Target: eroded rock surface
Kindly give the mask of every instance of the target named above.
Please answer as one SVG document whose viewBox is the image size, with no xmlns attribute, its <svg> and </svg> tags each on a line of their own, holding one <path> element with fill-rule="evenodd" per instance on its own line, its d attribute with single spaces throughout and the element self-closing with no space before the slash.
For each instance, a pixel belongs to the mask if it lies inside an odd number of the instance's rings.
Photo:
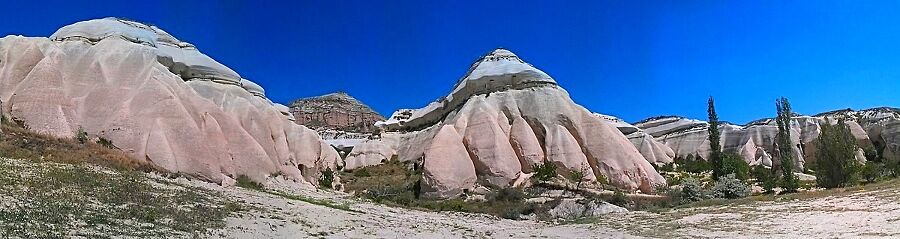
<svg viewBox="0 0 900 239">
<path fill-rule="evenodd" d="M 315 129 L 319 128 L 349 132 L 364 133 L 374 133 L 377 129 L 374 124 L 385 119 L 379 114 L 363 103 L 349 95 L 343 92 L 338 92 L 320 96 L 298 99 L 290 104 L 291 111 L 295 117 L 297 123 Z"/>
<path fill-rule="evenodd" d="M 60 137 L 73 137 L 80 127 L 92 136 L 106 138 L 136 159 L 145 160 L 160 170 L 180 173 L 219 183 L 231 182 L 241 174 L 262 182 L 270 175 L 278 173 L 303 184 L 315 184 L 320 171 L 326 167 L 335 167 L 339 158 L 334 150 L 319 139 L 315 132 L 291 122 L 289 112 L 266 99 L 262 87 L 242 78 L 238 74 L 200 52 L 193 45 L 178 40 L 159 28 L 133 21 L 111 18 L 105 18 L 76 23 L 60 29 L 49 38 L 10 36 L 0 39 L 0 99 L 4 103 L 2 111 L 9 116 L 24 121 L 31 130 Z"/>
<path fill-rule="evenodd" d="M 862 149 L 869 148 L 880 150 L 887 159 L 898 158 L 900 138 L 896 137 L 900 122 L 900 113 L 894 108 L 877 108 L 860 111 L 842 110 L 822 113 L 814 116 L 796 116 L 791 119 L 791 137 L 794 144 L 794 154 L 797 155 L 795 165 L 801 167 L 807 163 L 816 162 L 816 147 L 822 124 L 835 124 L 840 119 L 844 119 L 861 148 L 856 157 L 860 161 L 866 161 Z M 637 123 L 635 125 L 672 149 L 679 156 L 693 155 L 708 158 L 709 150 L 707 135 L 708 124 L 702 121 L 673 116 L 651 118 Z M 761 164 L 771 166 L 774 153 L 777 128 L 773 119 L 760 119 L 743 126 L 728 124 L 721 124 L 720 129 L 723 149 L 741 154 L 751 165 Z"/>
<path fill-rule="evenodd" d="M 547 162 L 559 165 L 558 173 L 565 175 L 577 170 L 583 172 L 586 180 L 596 180 L 598 175 L 603 175 L 612 184 L 628 190 L 650 191 L 657 185 L 665 184 L 665 180 L 654 169 L 650 163 L 620 130 L 573 102 L 565 91 L 550 76 L 528 64 L 506 49 L 496 49 L 473 64 L 467 75 L 460 80 L 450 95 L 417 110 L 398 110 L 387 120 L 376 124 L 386 130 L 382 140 L 396 140 L 398 160 L 415 163 L 424 161 L 426 172 L 422 188 L 432 188 L 440 192 L 439 197 L 454 197 L 472 185 L 437 183 L 461 175 L 477 175 L 479 184 L 496 187 L 509 187 L 532 170 L 531 165 Z M 428 170 L 431 165 L 441 165 L 440 170 Z M 470 164 L 460 162 L 459 158 L 468 158 Z M 462 137 L 456 139 L 449 129 Z M 450 154 L 468 156 L 458 156 L 448 159 Z"/>
</svg>

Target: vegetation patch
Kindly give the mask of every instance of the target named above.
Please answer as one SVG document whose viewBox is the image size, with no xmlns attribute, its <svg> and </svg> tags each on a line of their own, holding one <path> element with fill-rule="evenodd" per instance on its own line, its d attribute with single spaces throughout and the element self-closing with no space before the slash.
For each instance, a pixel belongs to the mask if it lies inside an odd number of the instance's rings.
<svg viewBox="0 0 900 239">
<path fill-rule="evenodd" d="M 319 199 L 303 196 L 265 188 L 262 184 L 253 181 L 245 175 L 239 175 L 236 180 L 237 181 L 236 185 L 243 188 L 261 192 L 281 197 L 288 199 L 306 202 L 311 204 L 318 205 L 340 210 L 358 213 L 364 213 L 360 211 L 351 209 L 348 204 L 339 204 L 329 200 Z"/>
<path fill-rule="evenodd" d="M 350 172 L 342 172 L 341 178 L 344 184 L 345 190 L 363 198 L 369 199 L 375 202 L 388 205 L 430 211 L 448 211 L 489 214 L 509 219 L 519 219 L 524 215 L 533 213 L 536 207 L 528 204 L 524 201 L 533 193 L 526 192 L 519 188 L 509 188 L 491 191 L 485 195 L 483 199 L 475 200 L 462 198 L 443 200 L 435 200 L 419 198 L 419 184 L 422 177 L 422 172 L 395 160 L 391 160 L 383 164 L 361 168 Z"/>
<path fill-rule="evenodd" d="M 138 170 L 150 169 L 145 164 L 130 158 L 122 152 L 103 145 L 92 142 L 82 133 L 72 139 L 61 139 L 32 132 L 22 125 L 4 120 L 0 139 L 0 234 L 10 237 L 33 238 L 55 238 L 72 237 L 101 238 L 113 235 L 128 237 L 184 237 L 201 235 L 211 229 L 225 227 L 225 217 L 247 209 L 239 203 L 225 199 L 218 193 L 200 188 L 178 184 L 163 178 L 152 178 Z"/>
<path fill-rule="evenodd" d="M 0 208 L 0 233 L 9 236 L 31 238 L 52 238 L 76 236 L 89 237 L 104 237 L 110 235 L 141 237 L 202 234 L 208 229 L 225 227 L 224 219 L 233 213 L 245 210 L 239 203 L 223 199 L 220 194 L 199 188 L 175 184 L 161 179 L 149 178 L 142 172 L 110 170 L 86 165 L 73 165 L 47 162 L 39 163 L 22 160 L 2 158 L 0 162 L 0 193 L 4 206 Z"/>
</svg>

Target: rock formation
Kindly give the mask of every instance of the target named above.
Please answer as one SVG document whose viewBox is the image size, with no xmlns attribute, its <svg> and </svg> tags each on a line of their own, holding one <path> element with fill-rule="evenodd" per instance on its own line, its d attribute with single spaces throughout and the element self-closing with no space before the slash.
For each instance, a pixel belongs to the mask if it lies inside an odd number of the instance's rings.
<svg viewBox="0 0 900 239">
<path fill-rule="evenodd" d="M 612 184 L 628 190 L 652 191 L 655 186 L 666 184 L 664 180 L 625 135 L 613 126 L 572 101 L 566 92 L 550 76 L 528 64 L 508 50 L 498 48 L 476 61 L 448 96 L 417 110 L 398 110 L 388 120 L 376 124 L 385 130 L 380 141 L 392 142 L 398 160 L 419 164 L 424 166 L 423 195 L 428 197 L 447 198 L 475 188 L 476 184 L 493 187 L 509 187 L 530 176 L 532 164 L 548 162 L 556 164 L 559 168 L 558 173 L 566 175 L 575 170 L 584 171 L 585 179 L 594 180 L 601 174 Z"/>
<path fill-rule="evenodd" d="M 889 159 L 899 158 L 900 138 L 896 138 L 900 120 L 900 114 L 897 110 L 889 108 L 876 108 L 861 111 L 843 110 L 823 113 L 812 116 L 794 116 L 791 123 L 792 140 L 795 144 L 794 153 L 797 157 L 795 164 L 802 168 L 805 163 L 815 162 L 816 141 L 820 133 L 822 124 L 835 124 L 840 119 L 844 119 L 861 148 L 857 155 L 857 160 L 864 161 L 863 148 L 878 148 Z M 634 125 L 671 148 L 679 156 L 693 155 L 708 158 L 709 152 L 709 145 L 707 137 L 707 123 L 703 121 L 687 119 L 675 116 L 662 116 L 644 120 Z M 724 150 L 736 152 L 744 157 L 751 165 L 762 164 L 771 166 L 777 128 L 773 119 L 760 119 L 741 126 L 725 123 L 720 126 L 722 145 Z"/>
<path fill-rule="evenodd" d="M 614 126 L 622 132 L 641 153 L 648 162 L 660 165 L 670 163 L 674 161 L 675 153 L 670 147 L 658 141 L 652 136 L 639 128 L 613 116 L 604 115 L 595 113 L 596 116 Z"/>
<path fill-rule="evenodd" d="M 296 100 L 290 104 L 290 111 L 294 115 L 296 123 L 318 130 L 324 129 L 360 133 L 375 133 L 377 129 L 374 124 L 379 121 L 383 121 L 384 117 L 379 114 L 363 103 L 343 92 L 338 92 L 320 96 L 300 99 Z"/>
<path fill-rule="evenodd" d="M 318 138 L 315 132 L 290 121 L 291 116 L 284 106 L 277 105 L 266 99 L 262 87 L 245 79 L 232 70 L 200 52 L 193 45 L 179 40 L 159 28 L 133 21 L 113 18 L 106 18 L 80 22 L 63 27 L 49 38 L 10 36 L 0 39 L 0 99 L 4 103 L 1 111 L 8 116 L 25 122 L 31 130 L 60 137 L 73 137 L 80 127 L 93 136 L 111 140 L 114 145 L 139 160 L 145 160 L 159 170 L 180 173 L 219 183 L 230 184 L 240 175 L 244 175 L 263 183 L 269 175 L 278 174 L 305 184 L 315 184 L 320 171 L 327 167 L 335 167 L 339 158 L 334 150 Z"/>
</svg>

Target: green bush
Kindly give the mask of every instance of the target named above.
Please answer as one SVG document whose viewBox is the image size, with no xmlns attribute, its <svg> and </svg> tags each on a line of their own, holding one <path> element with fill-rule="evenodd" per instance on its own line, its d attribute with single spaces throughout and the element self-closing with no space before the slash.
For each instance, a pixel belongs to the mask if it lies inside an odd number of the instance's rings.
<svg viewBox="0 0 900 239">
<path fill-rule="evenodd" d="M 722 160 L 722 171 L 723 175 L 733 174 L 738 180 L 746 181 L 750 179 L 750 166 L 741 156 L 734 153 L 724 153 L 720 156 Z"/>
<path fill-rule="evenodd" d="M 661 164 L 663 165 L 652 164 L 657 171 L 661 173 L 664 172 L 674 172 L 675 170 L 675 162 L 669 162 L 671 163 Z"/>
<path fill-rule="evenodd" d="M 102 146 L 111 149 L 116 149 L 116 148 L 111 140 L 109 140 L 103 137 L 100 137 L 97 143 Z"/>
<path fill-rule="evenodd" d="M 856 140 L 852 135 L 848 126 L 841 120 L 836 125 L 826 124 L 821 124 L 821 133 L 818 138 L 816 155 L 817 161 L 817 169 L 816 171 L 817 183 L 820 187 L 831 188 L 847 186 L 855 183 L 859 170 L 859 164 L 854 157 L 857 150 Z"/>
<path fill-rule="evenodd" d="M 533 167 L 534 171 L 533 179 L 539 182 L 546 182 L 555 177 L 556 177 L 557 173 L 556 171 L 557 169 L 556 165 L 546 160 L 543 164 L 534 164 Z"/>
<path fill-rule="evenodd" d="M 874 182 L 884 174 L 884 166 L 880 163 L 873 161 L 867 161 L 863 167 L 862 166 L 861 175 L 866 181 L 870 183 Z"/>
<path fill-rule="evenodd" d="M 523 202 L 526 196 L 523 190 L 519 188 L 513 187 L 508 188 L 504 188 L 497 191 L 489 196 L 489 200 L 495 201 L 514 202 Z"/>
<path fill-rule="evenodd" d="M 772 169 L 766 167 L 762 165 L 755 165 L 752 170 L 752 174 L 756 182 L 760 184 L 764 189 L 766 193 L 774 193 L 774 188 L 776 185 L 776 179 L 772 172 Z"/>
<path fill-rule="evenodd" d="M 681 195 L 681 199 L 685 202 L 691 202 L 698 201 L 702 200 L 706 198 L 705 192 L 702 184 L 697 178 L 690 177 L 683 180 L 682 182 Z"/>
<path fill-rule="evenodd" d="M 264 191 L 264 186 L 261 184 L 250 179 L 248 176 L 244 175 L 239 175 L 236 179 L 236 185 L 243 188 L 262 191 L 263 189 Z"/>
<path fill-rule="evenodd" d="M 335 186 L 333 186 L 334 182 L 334 171 L 329 167 L 328 167 L 323 171 L 322 171 L 318 181 L 320 189 L 321 188 L 327 189 L 331 189 Z"/>
<path fill-rule="evenodd" d="M 895 177 L 900 177 L 900 160 L 885 160 L 885 170 L 890 176 Z"/>
<path fill-rule="evenodd" d="M 695 156 L 691 154 L 685 157 L 676 157 L 674 162 L 676 165 L 678 170 L 685 172 L 700 174 L 706 172 L 712 171 L 712 166 L 706 160 L 699 156 Z"/>
<path fill-rule="evenodd" d="M 627 195 L 623 192 L 617 189 L 614 193 L 613 197 L 608 200 L 608 203 L 622 207 L 626 207 L 628 204 L 629 199 L 628 201 Z"/>
<path fill-rule="evenodd" d="M 81 144 L 85 144 L 87 141 L 88 143 L 88 135 L 86 131 L 85 131 L 83 127 L 79 127 L 76 133 L 76 140 Z"/>
<path fill-rule="evenodd" d="M 746 197 L 750 195 L 751 191 L 750 186 L 745 183 L 741 180 L 736 178 L 734 174 L 729 174 L 719 178 L 714 185 L 711 190 L 709 194 L 710 197 L 715 198 L 733 199 Z"/>
</svg>

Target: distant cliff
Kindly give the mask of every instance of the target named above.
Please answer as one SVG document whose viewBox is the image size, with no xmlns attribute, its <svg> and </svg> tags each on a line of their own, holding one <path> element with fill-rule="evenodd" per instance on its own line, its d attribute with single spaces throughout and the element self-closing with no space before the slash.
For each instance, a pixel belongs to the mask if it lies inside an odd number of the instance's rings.
<svg viewBox="0 0 900 239">
<path fill-rule="evenodd" d="M 290 104 L 290 111 L 294 115 L 296 123 L 318 130 L 327 129 L 358 133 L 372 133 L 376 131 L 375 122 L 386 120 L 382 116 L 363 103 L 343 92 L 338 92 L 325 95 L 314 97 L 298 99 Z"/>
</svg>

